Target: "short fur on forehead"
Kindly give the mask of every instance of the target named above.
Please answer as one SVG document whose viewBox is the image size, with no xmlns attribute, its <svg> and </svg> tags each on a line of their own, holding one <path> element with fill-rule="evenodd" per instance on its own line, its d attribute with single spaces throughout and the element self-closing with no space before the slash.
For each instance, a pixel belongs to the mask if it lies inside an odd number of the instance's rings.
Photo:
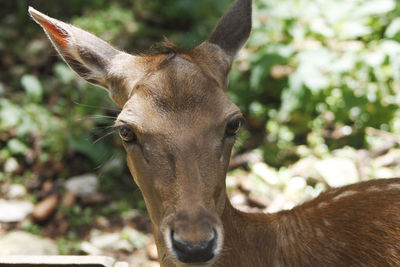
<svg viewBox="0 0 400 267">
<path fill-rule="evenodd" d="M 208 96 L 213 94 L 218 87 L 218 83 L 203 70 L 194 62 L 190 61 L 186 55 L 171 53 L 164 55 L 164 58 L 158 60 L 159 62 L 155 68 L 144 76 L 136 85 L 132 92 L 139 94 L 146 98 L 151 99 L 152 103 L 163 112 L 177 112 L 192 108 L 201 104 Z"/>
</svg>

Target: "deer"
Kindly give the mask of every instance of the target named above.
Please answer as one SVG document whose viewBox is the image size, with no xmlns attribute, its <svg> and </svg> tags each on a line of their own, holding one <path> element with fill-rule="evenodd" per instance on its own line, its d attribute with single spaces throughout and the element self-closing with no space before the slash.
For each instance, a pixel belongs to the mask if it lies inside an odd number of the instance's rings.
<svg viewBox="0 0 400 267">
<path fill-rule="evenodd" d="M 111 45 L 88 32 L 50 17 L 29 6 L 29 12 L 32 18 L 41 25 L 51 42 L 66 63 L 85 80 L 108 90 L 110 97 L 121 109 L 115 123 L 125 150 L 128 167 L 143 196 L 151 222 L 161 266 L 291 266 L 400 266 L 400 179 L 396 178 L 366 181 L 338 188 L 329 189 L 314 199 L 293 208 L 275 213 L 246 213 L 233 208 L 226 193 L 225 179 L 235 138 L 243 122 L 243 116 L 238 107 L 227 97 L 228 77 L 234 59 L 249 37 L 252 26 L 252 0 L 235 0 L 206 40 L 194 48 L 183 50 L 170 43 L 166 44 L 167 52 L 147 56 L 131 54 L 115 49 Z"/>
</svg>

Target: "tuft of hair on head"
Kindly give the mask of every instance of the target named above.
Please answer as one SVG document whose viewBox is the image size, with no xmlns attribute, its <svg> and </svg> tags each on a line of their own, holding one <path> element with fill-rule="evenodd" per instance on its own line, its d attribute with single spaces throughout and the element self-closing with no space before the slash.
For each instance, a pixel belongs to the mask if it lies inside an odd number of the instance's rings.
<svg viewBox="0 0 400 267">
<path fill-rule="evenodd" d="M 163 41 L 155 43 L 150 48 L 146 53 L 147 56 L 151 56 L 163 54 L 168 55 L 175 55 L 179 53 L 183 52 L 183 50 L 173 43 L 171 42 L 164 36 L 163 39 Z"/>
</svg>

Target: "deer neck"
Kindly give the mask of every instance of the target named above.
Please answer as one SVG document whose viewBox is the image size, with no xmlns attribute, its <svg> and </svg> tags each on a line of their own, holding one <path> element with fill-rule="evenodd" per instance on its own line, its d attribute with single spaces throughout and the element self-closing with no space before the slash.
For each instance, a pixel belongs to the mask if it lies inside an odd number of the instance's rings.
<svg viewBox="0 0 400 267">
<path fill-rule="evenodd" d="M 259 259 L 264 259 L 264 262 L 253 266 L 265 266 L 265 259 L 272 258 L 272 252 L 268 253 L 271 249 L 275 247 L 276 237 L 275 231 L 277 223 L 276 222 L 276 214 L 246 213 L 242 212 L 234 208 L 227 197 L 226 199 L 225 209 L 221 217 L 222 222 L 224 226 L 224 247 L 220 257 L 217 261 L 216 266 L 240 266 L 241 262 L 248 262 L 248 258 Z M 265 256 L 271 254 L 270 258 Z M 237 260 L 239 259 L 243 259 L 245 261 Z"/>
</svg>

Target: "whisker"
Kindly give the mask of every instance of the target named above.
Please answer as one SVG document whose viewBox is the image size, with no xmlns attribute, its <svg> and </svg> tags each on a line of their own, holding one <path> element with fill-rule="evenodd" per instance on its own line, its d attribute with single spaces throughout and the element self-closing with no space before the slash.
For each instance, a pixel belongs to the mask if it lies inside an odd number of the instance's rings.
<svg viewBox="0 0 400 267">
<path fill-rule="evenodd" d="M 80 103 L 74 100 L 72 100 L 73 103 L 80 106 L 85 107 L 96 109 L 100 108 L 98 107 L 100 106 L 94 106 Z M 108 108 L 100 107 L 103 109 L 109 111 L 118 112 L 118 114 L 121 110 L 120 109 L 116 109 Z"/>
<path fill-rule="evenodd" d="M 98 115 L 90 115 L 86 117 L 89 118 L 106 118 L 117 119 L 117 118 L 116 116 L 112 116 Z"/>
<path fill-rule="evenodd" d="M 95 144 L 107 137 L 115 133 L 115 130 L 112 130 L 112 131 L 95 140 L 93 143 Z"/>
<path fill-rule="evenodd" d="M 97 126 L 93 127 L 96 129 L 105 130 L 111 129 L 115 129 L 115 126 L 114 125 L 110 125 L 108 126 Z"/>
<path fill-rule="evenodd" d="M 112 116 L 96 115 L 87 115 L 89 116 L 82 117 L 76 120 L 79 121 L 80 121 L 88 119 L 112 119 L 114 120 L 118 118 L 116 116 Z"/>
</svg>

